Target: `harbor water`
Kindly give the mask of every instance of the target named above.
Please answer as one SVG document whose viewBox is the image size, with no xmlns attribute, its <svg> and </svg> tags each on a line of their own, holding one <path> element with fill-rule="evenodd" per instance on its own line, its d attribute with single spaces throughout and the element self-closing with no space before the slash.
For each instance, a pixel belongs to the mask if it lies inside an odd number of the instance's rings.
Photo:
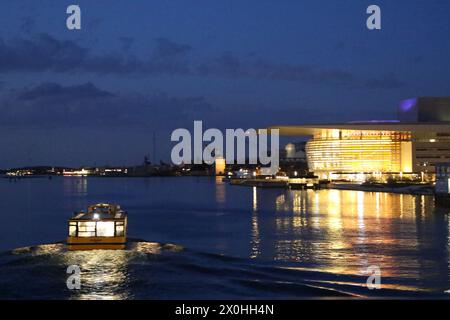
<svg viewBox="0 0 450 320">
<path fill-rule="evenodd" d="M 282 298 L 292 299 L 299 298 L 348 296 L 363 297 L 389 296 L 398 297 L 449 297 L 450 281 L 450 236 L 449 209 L 435 208 L 433 197 L 359 191 L 263 189 L 229 185 L 213 177 L 161 177 L 139 178 L 53 177 L 15 180 L 0 179 L 0 299 L 85 299 Z M 68 252 L 63 242 L 67 233 L 67 220 L 73 213 L 97 202 L 118 203 L 129 213 L 128 236 L 133 238 L 127 250 Z M 69 290 L 66 285 L 69 265 L 78 265 L 81 271 L 81 289 Z M 368 269 L 371 265 L 380 268 L 381 289 L 368 290 Z"/>
</svg>

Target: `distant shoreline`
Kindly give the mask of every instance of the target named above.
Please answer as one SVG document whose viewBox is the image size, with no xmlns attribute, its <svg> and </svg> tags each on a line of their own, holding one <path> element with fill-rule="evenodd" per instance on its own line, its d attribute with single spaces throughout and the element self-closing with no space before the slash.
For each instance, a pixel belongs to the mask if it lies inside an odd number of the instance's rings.
<svg viewBox="0 0 450 320">
<path fill-rule="evenodd" d="M 67 175 L 39 175 L 17 176 L 8 176 L 5 174 L 0 174 L 0 177 L 5 179 L 14 180 L 38 179 L 50 179 L 55 177 L 68 178 L 151 178 L 160 177 L 169 178 L 192 177 L 221 177 L 223 176 L 207 175 L 89 175 L 79 176 L 71 175 L 73 176 Z"/>
<path fill-rule="evenodd" d="M 319 189 L 342 190 L 372 192 L 380 192 L 400 194 L 421 195 L 434 195 L 434 186 L 431 184 L 413 184 L 404 186 L 398 185 L 394 186 L 390 186 L 387 184 L 376 184 L 372 185 L 368 184 L 344 183 L 330 183 L 326 185 L 322 185 Z M 208 175 L 131 175 L 96 175 L 74 176 L 68 176 L 56 174 L 52 175 L 39 175 L 17 176 L 8 176 L 4 174 L 0 174 L 1 178 L 13 181 L 32 179 L 47 179 L 51 180 L 52 178 L 57 177 L 72 179 L 89 178 L 176 178 L 193 177 L 202 178 L 200 177 L 214 178 L 218 177 L 221 178 L 224 176 Z M 236 186 L 252 186 L 254 185 L 240 184 L 229 184 Z M 278 188 L 283 189 L 290 189 L 285 185 L 279 185 Z M 264 188 L 263 186 L 254 186 Z"/>
</svg>

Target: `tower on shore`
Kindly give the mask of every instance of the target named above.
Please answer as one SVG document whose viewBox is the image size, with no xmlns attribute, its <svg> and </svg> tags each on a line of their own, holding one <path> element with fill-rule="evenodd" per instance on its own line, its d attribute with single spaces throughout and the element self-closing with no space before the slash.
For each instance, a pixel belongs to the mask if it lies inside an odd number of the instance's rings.
<svg viewBox="0 0 450 320">
<path fill-rule="evenodd" d="M 222 156 L 217 156 L 215 160 L 215 175 L 223 175 L 225 174 L 225 170 L 226 164 L 225 158 L 221 157 Z"/>
</svg>

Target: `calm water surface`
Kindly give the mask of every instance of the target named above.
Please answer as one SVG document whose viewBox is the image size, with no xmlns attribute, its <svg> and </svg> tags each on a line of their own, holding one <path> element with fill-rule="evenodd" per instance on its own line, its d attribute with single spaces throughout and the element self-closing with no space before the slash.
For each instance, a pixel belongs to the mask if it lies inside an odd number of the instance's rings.
<svg viewBox="0 0 450 320">
<path fill-rule="evenodd" d="M 435 208 L 432 197 L 334 190 L 300 191 L 277 189 L 261 189 L 232 186 L 210 177 L 150 178 L 69 178 L 26 179 L 15 182 L 0 179 L 0 298 L 48 298 L 52 299 L 119 298 L 281 298 L 317 297 L 352 294 L 359 296 L 436 296 L 447 298 L 450 287 L 449 250 L 449 210 Z M 56 244 L 66 237 L 66 222 L 73 212 L 96 202 L 120 203 L 129 213 L 129 236 L 144 240 L 131 244 L 128 251 L 67 252 L 62 244 Z M 82 272 L 82 290 L 71 291 L 66 288 L 66 267 L 72 264 L 80 265 Z M 383 290 L 368 290 L 365 285 L 367 277 L 365 271 L 370 264 L 380 266 Z"/>
</svg>

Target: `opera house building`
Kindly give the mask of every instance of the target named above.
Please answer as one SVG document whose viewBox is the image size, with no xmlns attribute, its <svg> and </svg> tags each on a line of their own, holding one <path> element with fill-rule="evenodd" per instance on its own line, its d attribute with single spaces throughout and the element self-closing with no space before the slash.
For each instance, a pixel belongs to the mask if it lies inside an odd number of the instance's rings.
<svg viewBox="0 0 450 320">
<path fill-rule="evenodd" d="M 396 175 L 433 178 L 436 163 L 450 163 L 450 97 L 420 97 L 402 101 L 398 107 L 398 120 L 370 121 L 357 121 L 348 123 L 282 126 L 272 126 L 271 129 L 280 129 L 280 135 L 295 136 L 304 136 L 310 138 L 306 144 L 306 154 L 309 170 L 321 178 L 328 179 L 340 179 L 363 180 L 370 176 L 384 177 Z"/>
</svg>

